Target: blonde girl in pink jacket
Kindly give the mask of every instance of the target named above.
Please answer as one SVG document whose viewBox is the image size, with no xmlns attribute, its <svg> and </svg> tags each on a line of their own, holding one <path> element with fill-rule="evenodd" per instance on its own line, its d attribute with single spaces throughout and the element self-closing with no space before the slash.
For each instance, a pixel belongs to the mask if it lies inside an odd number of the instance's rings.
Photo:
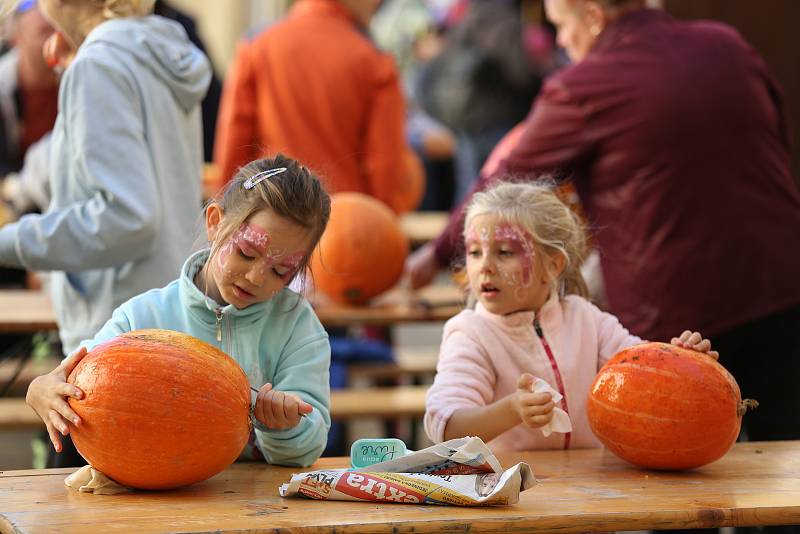
<svg viewBox="0 0 800 534">
<path fill-rule="evenodd" d="M 615 316 L 602 311 L 584 298 L 588 292 L 580 270 L 586 243 L 583 225 L 547 184 L 505 182 L 474 196 L 465 217 L 466 268 L 474 309 L 466 309 L 445 324 L 435 380 L 427 395 L 425 421 L 426 434 L 436 443 L 468 435 L 479 436 L 495 450 L 559 449 L 602 446 L 590 430 L 586 414 L 586 401 L 591 383 L 601 366 L 619 350 L 643 342 L 623 327 Z M 544 380 L 563 396 L 558 406 L 570 415 L 572 432 L 544 435 L 540 428 L 550 422 L 555 405 L 549 393 L 531 393 L 531 386 L 536 377 Z M 700 334 L 687 330 L 671 343 L 717 356 Z"/>
</svg>

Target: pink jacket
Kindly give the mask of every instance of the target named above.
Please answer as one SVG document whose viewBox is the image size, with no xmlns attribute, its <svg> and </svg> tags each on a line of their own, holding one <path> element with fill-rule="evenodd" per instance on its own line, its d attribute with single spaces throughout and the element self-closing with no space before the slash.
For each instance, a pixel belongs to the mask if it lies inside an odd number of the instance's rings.
<svg viewBox="0 0 800 534">
<path fill-rule="evenodd" d="M 478 304 L 475 310 L 464 310 L 446 323 L 434 383 L 427 393 L 424 423 L 427 434 L 435 442 L 442 442 L 446 423 L 456 410 L 491 404 L 515 391 L 519 375 L 526 372 L 543 379 L 564 396 L 560 406 L 571 416 L 573 430 L 569 435 L 553 433 L 545 439 L 540 429 L 531 429 L 521 424 L 500 435 L 488 444 L 494 450 L 523 450 L 600 447 L 600 443 L 591 432 L 586 415 L 586 401 L 589 389 L 599 368 L 619 350 L 643 342 L 640 338 L 630 334 L 614 316 L 602 311 L 583 298 L 571 295 L 560 300 L 554 294 L 535 317 L 534 312 L 520 312 L 505 316 L 493 314 Z M 536 333 L 535 323 L 540 327 L 541 337 Z"/>
</svg>

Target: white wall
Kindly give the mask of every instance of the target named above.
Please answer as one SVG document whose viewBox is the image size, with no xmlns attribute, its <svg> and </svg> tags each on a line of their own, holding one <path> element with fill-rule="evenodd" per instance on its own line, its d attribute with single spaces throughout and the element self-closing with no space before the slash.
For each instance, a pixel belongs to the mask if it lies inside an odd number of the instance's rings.
<svg viewBox="0 0 800 534">
<path fill-rule="evenodd" d="M 233 56 L 238 40 L 252 29 L 259 28 L 283 15 L 291 4 L 291 0 L 168 0 L 172 5 L 195 18 L 202 39 L 208 49 L 208 53 L 218 73 L 224 75 Z"/>
</svg>

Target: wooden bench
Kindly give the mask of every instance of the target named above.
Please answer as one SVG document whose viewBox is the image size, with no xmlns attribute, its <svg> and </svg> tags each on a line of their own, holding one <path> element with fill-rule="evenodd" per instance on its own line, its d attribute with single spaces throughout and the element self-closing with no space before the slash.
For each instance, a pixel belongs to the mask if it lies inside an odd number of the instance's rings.
<svg viewBox="0 0 800 534">
<path fill-rule="evenodd" d="M 356 388 L 331 390 L 331 417 L 336 420 L 348 420 L 362 418 L 394 419 L 407 417 L 412 418 L 422 418 L 425 410 L 425 396 L 428 386 L 401 386 L 382 388 Z M 0 403 L 0 430 L 22 430 L 43 428 L 43 423 L 32 409 L 28 407 L 23 398 L 1 398 Z"/>
<path fill-rule="evenodd" d="M 395 347 L 395 361 L 390 363 L 384 362 L 363 362 L 351 363 L 347 364 L 348 383 L 352 386 L 360 385 L 365 382 L 370 386 L 378 381 L 391 380 L 398 380 L 404 384 L 416 381 L 429 382 L 435 373 L 438 360 L 438 347 Z"/>
<path fill-rule="evenodd" d="M 42 359 L 33 359 L 24 355 L 25 361 L 21 362 L 20 357 L 7 359 L 0 363 L 0 385 L 5 386 L 13 377 L 13 382 L 6 393 L 6 397 L 24 397 L 31 381 L 36 377 L 49 372 L 55 368 L 59 364 L 61 360 L 55 357 L 50 357 Z M 22 365 L 21 369 L 18 368 Z"/>
<path fill-rule="evenodd" d="M 331 391 L 331 419 L 340 420 L 363 418 L 370 418 L 393 419 L 407 417 L 421 419 L 425 411 L 425 395 L 429 386 L 398 386 L 394 387 L 350 388 Z"/>
<path fill-rule="evenodd" d="M 2 398 L 0 401 L 0 431 L 5 430 L 27 430 L 43 428 L 44 424 L 34 411 L 26 403 L 24 398 Z"/>
</svg>

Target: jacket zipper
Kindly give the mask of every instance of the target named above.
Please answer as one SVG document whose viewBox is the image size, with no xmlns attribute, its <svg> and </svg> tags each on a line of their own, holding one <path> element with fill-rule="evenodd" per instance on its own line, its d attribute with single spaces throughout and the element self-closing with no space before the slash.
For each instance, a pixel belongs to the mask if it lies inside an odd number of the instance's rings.
<svg viewBox="0 0 800 534">
<path fill-rule="evenodd" d="M 562 408 L 569 416 L 569 411 L 567 401 L 567 397 L 560 371 L 551 349 L 545 337 L 539 321 L 538 319 L 534 319 L 534 323 L 533 325 L 536 333 L 540 340 L 547 355 L 556 379 L 557 385 L 559 392 L 562 396 Z M 564 450 L 568 449 L 571 439 L 571 431 L 564 434 Z"/>
<path fill-rule="evenodd" d="M 223 314 L 221 308 L 217 308 L 215 311 L 216 319 L 216 339 L 221 345 L 222 339 L 222 330 L 221 325 Z"/>
</svg>

